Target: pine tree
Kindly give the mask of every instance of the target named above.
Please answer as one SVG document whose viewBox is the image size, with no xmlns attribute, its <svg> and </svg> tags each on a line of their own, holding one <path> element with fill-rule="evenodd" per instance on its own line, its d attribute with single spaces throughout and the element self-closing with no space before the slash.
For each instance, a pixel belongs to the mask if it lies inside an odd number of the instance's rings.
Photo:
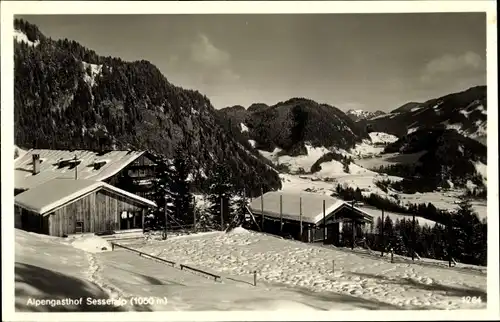
<svg viewBox="0 0 500 322">
<path fill-rule="evenodd" d="M 393 223 L 392 219 L 388 216 L 386 216 L 384 222 L 384 243 L 387 247 L 387 250 L 389 250 L 393 247 L 394 243 L 394 230 Z"/>
<path fill-rule="evenodd" d="M 237 192 L 237 193 L 233 203 L 232 212 L 234 225 L 240 225 L 244 223 L 245 221 L 245 216 L 247 213 L 247 209 L 245 208 L 249 205 L 245 190 L 241 190 Z"/>
<path fill-rule="evenodd" d="M 407 224 L 406 220 L 404 218 L 401 220 L 397 219 L 394 225 L 394 241 L 393 245 L 394 249 L 394 252 L 401 255 L 405 255 L 408 253 L 408 249 L 407 244 L 408 246 Z"/>
<path fill-rule="evenodd" d="M 219 227 L 223 229 L 231 220 L 231 209 L 233 186 L 228 167 L 222 163 L 218 163 L 215 167 L 209 177 L 208 198 L 210 205 L 209 212 L 211 216 L 211 223 L 213 227 Z M 224 227 L 221 227 L 222 223 Z M 222 218 L 223 223 L 221 221 Z"/>
<path fill-rule="evenodd" d="M 174 213 L 173 203 L 174 197 L 174 193 L 170 190 L 172 177 L 174 172 L 172 167 L 167 160 L 161 158 L 157 164 L 155 178 L 153 182 L 154 187 L 153 190 L 153 198 L 158 206 L 155 213 L 152 222 L 150 223 L 154 229 L 164 228 L 166 223 L 165 218 L 167 216 L 172 216 Z"/>
<path fill-rule="evenodd" d="M 479 219 L 477 215 L 473 210 L 471 203 L 468 199 L 463 199 L 459 205 L 459 209 L 452 215 L 453 235 L 453 246 L 454 254 L 460 262 L 461 261 L 472 264 L 478 264 L 481 260 L 482 254 L 486 252 L 487 247 L 486 240 L 484 236 L 483 224 Z"/>
<path fill-rule="evenodd" d="M 182 225 L 188 225 L 193 224 L 193 210 L 194 212 L 193 198 L 190 185 L 190 178 L 191 168 L 189 160 L 186 156 L 186 151 L 181 147 L 176 149 L 174 160 L 172 163 L 171 180 L 169 180 L 170 186 L 170 190 L 173 194 L 173 207 L 175 220 Z"/>
</svg>

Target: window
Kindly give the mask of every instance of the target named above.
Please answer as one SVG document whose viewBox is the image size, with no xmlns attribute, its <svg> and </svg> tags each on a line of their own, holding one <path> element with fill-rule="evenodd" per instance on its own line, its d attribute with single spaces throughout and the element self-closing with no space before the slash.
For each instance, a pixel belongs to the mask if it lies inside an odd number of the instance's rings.
<svg viewBox="0 0 500 322">
<path fill-rule="evenodd" d="M 82 221 L 77 221 L 76 224 L 75 232 L 78 233 L 83 233 L 84 231 L 84 222 Z"/>
</svg>

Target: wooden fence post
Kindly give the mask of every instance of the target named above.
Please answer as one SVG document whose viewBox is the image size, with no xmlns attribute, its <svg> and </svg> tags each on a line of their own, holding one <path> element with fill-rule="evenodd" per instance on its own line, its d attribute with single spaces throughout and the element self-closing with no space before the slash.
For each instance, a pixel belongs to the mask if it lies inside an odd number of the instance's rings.
<svg viewBox="0 0 500 322">
<path fill-rule="evenodd" d="M 352 242 L 351 249 L 354 250 L 356 234 L 356 222 L 354 217 L 353 215 L 352 224 Z M 354 212 L 354 199 L 351 203 L 351 210 L 353 214 Z"/>
<path fill-rule="evenodd" d="M 196 219 L 196 209 L 193 209 L 193 232 L 196 232 L 197 231 L 196 224 L 197 224 Z"/>
<path fill-rule="evenodd" d="M 323 244 L 326 244 L 326 240 L 327 236 L 326 231 L 326 202 L 327 201 L 323 200 Z"/>
<path fill-rule="evenodd" d="M 382 209 L 382 216 L 381 233 L 381 257 L 383 257 L 384 253 L 385 246 L 384 237 L 384 209 Z"/>
<path fill-rule="evenodd" d="M 300 228 L 300 241 L 304 240 L 303 239 L 303 231 L 302 214 L 302 197 L 299 197 L 299 210 Z"/>
<path fill-rule="evenodd" d="M 264 231 L 264 207 L 263 194 L 263 190 L 261 185 L 261 231 L 265 232 Z"/>
<path fill-rule="evenodd" d="M 224 210 L 223 207 L 223 203 L 224 199 L 225 198 L 221 197 L 221 202 L 220 209 L 221 215 L 220 213 L 221 218 L 220 216 L 221 224 L 221 230 L 224 231 L 224 225 L 223 210 Z"/>
<path fill-rule="evenodd" d="M 448 222 L 448 248 L 448 266 L 451 267 L 451 250 L 453 227 L 451 224 L 451 222 Z M 451 217 L 449 220 L 451 221 Z"/>
<path fill-rule="evenodd" d="M 280 235 L 282 235 L 283 227 L 283 221 L 282 204 L 282 195 L 280 195 Z"/>
<path fill-rule="evenodd" d="M 336 271 L 335 270 L 334 267 L 335 269 L 334 260 L 332 260 L 332 261 L 332 272 Z"/>
<path fill-rule="evenodd" d="M 143 209 L 141 213 L 142 215 L 142 231 L 144 235 L 145 233 L 145 217 L 147 213 L 147 210 Z"/>
<path fill-rule="evenodd" d="M 257 272 L 258 271 L 254 270 L 254 286 L 256 286 L 257 280 Z"/>
<path fill-rule="evenodd" d="M 412 261 L 414 261 L 416 244 L 415 231 L 415 213 L 413 213 L 412 224 Z"/>
<path fill-rule="evenodd" d="M 167 238 L 167 233 L 168 219 L 167 202 L 167 196 L 165 196 L 165 203 L 164 208 L 165 222 L 164 226 L 165 226 L 164 230 L 164 234 L 163 239 L 166 240 Z"/>
</svg>

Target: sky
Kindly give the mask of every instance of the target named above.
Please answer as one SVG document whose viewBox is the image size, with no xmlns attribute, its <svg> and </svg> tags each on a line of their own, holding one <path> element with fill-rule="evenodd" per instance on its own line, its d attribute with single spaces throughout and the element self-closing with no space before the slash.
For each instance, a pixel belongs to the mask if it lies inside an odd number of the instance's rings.
<svg viewBox="0 0 500 322">
<path fill-rule="evenodd" d="M 65 38 L 74 40 L 104 56 L 116 56 L 128 61 L 145 59 L 156 65 L 172 84 L 197 90 L 206 95 L 217 109 L 234 105 L 248 106 L 253 103 L 275 104 L 293 97 L 304 97 L 335 106 L 343 110 L 354 109 L 390 111 L 410 101 L 420 102 L 486 83 L 486 13 L 398 13 L 394 14 L 338 14 L 196 15 L 42 15 L 21 17 L 37 25 L 44 34 L 54 39 Z"/>
</svg>

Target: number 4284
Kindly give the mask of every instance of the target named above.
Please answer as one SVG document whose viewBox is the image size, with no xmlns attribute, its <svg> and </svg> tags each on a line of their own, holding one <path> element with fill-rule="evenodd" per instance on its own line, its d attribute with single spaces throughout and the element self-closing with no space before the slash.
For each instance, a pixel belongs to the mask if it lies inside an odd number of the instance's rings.
<svg viewBox="0 0 500 322">
<path fill-rule="evenodd" d="M 482 301 L 481 297 L 477 296 L 465 296 L 461 298 L 464 303 L 481 303 Z"/>
</svg>

